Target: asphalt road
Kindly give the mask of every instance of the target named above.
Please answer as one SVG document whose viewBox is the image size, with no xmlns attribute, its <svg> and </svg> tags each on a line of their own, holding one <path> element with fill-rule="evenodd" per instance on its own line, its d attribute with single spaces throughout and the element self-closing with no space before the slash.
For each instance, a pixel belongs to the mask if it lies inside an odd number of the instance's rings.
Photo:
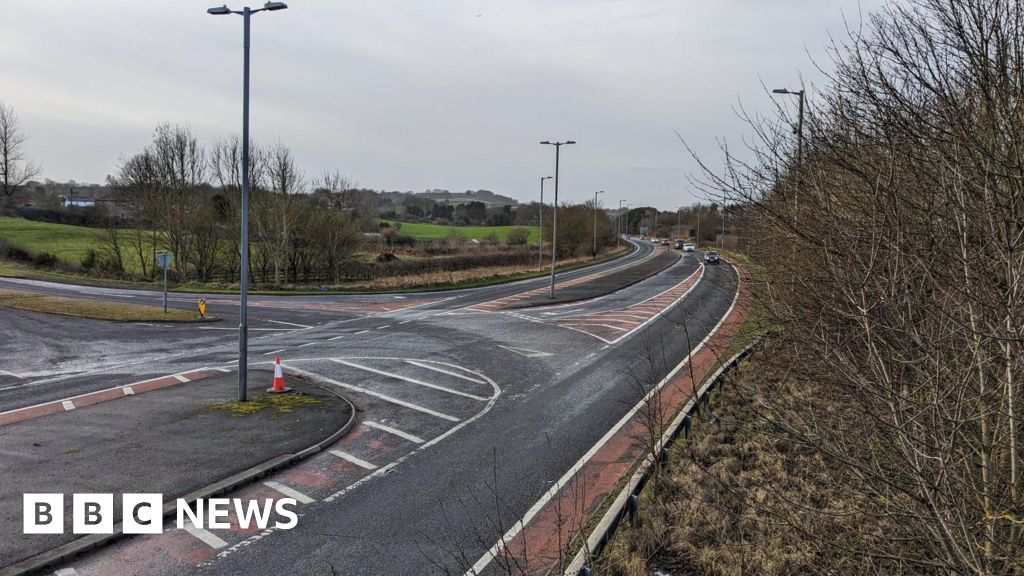
<svg viewBox="0 0 1024 576">
<path fill-rule="evenodd" d="M 218 531 L 214 543 L 181 531 L 131 539 L 68 564 L 80 574 L 141 573 L 162 574 L 462 574 L 641 397 L 644 391 L 688 355 L 687 342 L 699 342 L 728 310 L 736 290 L 736 273 L 728 264 L 704 267 L 694 252 L 655 276 L 612 294 L 583 302 L 513 311 L 479 311 L 482 304 L 544 286 L 544 279 L 470 290 L 395 296 L 253 297 L 250 327 L 266 329 L 250 340 L 250 362 L 268 362 L 279 353 L 288 369 L 342 388 L 361 410 L 363 423 L 339 443 L 338 451 L 364 464 L 333 454 L 321 453 L 276 478 L 309 496 L 314 502 L 303 507 L 299 527 L 255 538 L 241 530 Z M 210 312 L 226 317 L 214 331 L 195 325 L 169 327 L 42 319 L 36 314 L 0 311 L 0 319 L 20 336 L 0 344 L 0 411 L 195 367 L 226 365 L 237 361 L 232 313 L 238 314 L 233 298 L 212 296 Z M 561 276 L 560 282 L 613 269 L 652 256 L 652 246 L 643 242 L 630 257 Z M 152 299 L 160 296 L 123 291 L 81 294 L 82 288 L 35 284 L 28 289 L 101 298 Z M 194 304 L 195 295 L 174 295 L 176 305 Z M 267 497 L 255 487 L 239 497 Z"/>
</svg>

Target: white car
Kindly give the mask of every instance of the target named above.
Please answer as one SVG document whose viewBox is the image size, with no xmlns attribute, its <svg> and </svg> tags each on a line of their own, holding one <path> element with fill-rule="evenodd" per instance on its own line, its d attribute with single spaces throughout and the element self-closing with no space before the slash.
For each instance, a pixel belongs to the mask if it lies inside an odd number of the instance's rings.
<svg viewBox="0 0 1024 576">
<path fill-rule="evenodd" d="M 691 252 L 695 251 L 695 245 L 691 243 L 684 243 L 681 249 L 685 252 Z"/>
</svg>

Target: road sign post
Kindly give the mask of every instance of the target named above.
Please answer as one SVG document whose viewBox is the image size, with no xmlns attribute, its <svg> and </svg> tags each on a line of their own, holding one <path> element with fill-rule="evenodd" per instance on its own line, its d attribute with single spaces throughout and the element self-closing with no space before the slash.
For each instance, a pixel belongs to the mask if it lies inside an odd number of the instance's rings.
<svg viewBox="0 0 1024 576">
<path fill-rule="evenodd" d="M 173 254 L 169 252 L 157 252 L 156 257 L 163 270 L 163 311 L 165 315 L 168 310 L 168 299 L 167 282 L 168 268 L 173 258 Z"/>
</svg>

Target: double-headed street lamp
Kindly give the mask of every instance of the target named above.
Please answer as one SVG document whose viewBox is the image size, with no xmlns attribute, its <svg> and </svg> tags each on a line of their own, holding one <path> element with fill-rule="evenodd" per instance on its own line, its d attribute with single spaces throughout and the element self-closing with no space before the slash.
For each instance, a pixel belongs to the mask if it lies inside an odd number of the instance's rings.
<svg viewBox="0 0 1024 576">
<path fill-rule="evenodd" d="M 555 146 L 556 152 L 556 165 L 554 181 L 555 185 L 552 221 L 553 232 L 552 245 L 552 261 L 549 299 L 553 299 L 555 292 L 556 259 L 557 253 L 557 219 L 558 197 L 559 171 L 560 147 L 563 145 L 569 145 L 577 143 L 571 140 L 558 142 L 543 141 L 539 144 L 546 145 L 551 145 Z"/>
<path fill-rule="evenodd" d="M 597 223 L 598 201 L 598 195 L 604 193 L 604 191 L 595 191 L 594 210 L 593 235 L 593 256 L 596 260 L 597 254 Z"/>
<path fill-rule="evenodd" d="M 787 89 L 774 89 L 773 94 L 792 95 L 799 97 L 798 120 L 798 124 L 796 130 L 798 137 L 797 164 L 797 190 L 794 196 L 794 215 L 795 215 L 799 205 L 800 171 L 802 167 L 803 133 L 803 125 L 805 94 L 805 90 L 792 91 Z"/>
<path fill-rule="evenodd" d="M 543 266 L 542 262 L 543 258 L 543 219 L 544 197 L 544 184 L 545 180 L 554 178 L 551 176 L 547 176 L 543 177 L 540 177 L 540 197 L 539 220 L 539 226 L 540 232 L 538 256 L 539 267 L 541 270 Z"/>
<path fill-rule="evenodd" d="M 266 2 L 262 8 L 254 9 L 245 6 L 242 11 L 234 11 L 225 6 L 209 8 L 207 12 L 212 15 L 222 15 L 235 14 L 243 16 L 244 22 L 243 44 L 244 48 L 243 65 L 242 149 L 241 202 L 240 304 L 239 335 L 239 358 L 238 401 L 247 401 L 247 306 L 249 245 L 248 230 L 249 194 L 249 68 L 250 42 L 250 15 L 263 11 L 275 11 L 288 8 L 284 2 Z"/>
</svg>

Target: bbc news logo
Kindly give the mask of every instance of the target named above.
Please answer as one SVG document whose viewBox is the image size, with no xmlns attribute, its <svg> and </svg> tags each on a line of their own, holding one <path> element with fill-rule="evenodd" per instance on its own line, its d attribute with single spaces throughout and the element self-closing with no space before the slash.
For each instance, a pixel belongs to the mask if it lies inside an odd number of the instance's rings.
<svg viewBox="0 0 1024 576">
<path fill-rule="evenodd" d="M 176 499 L 176 525 L 180 530 L 189 527 L 227 529 L 232 526 L 228 519 L 233 511 L 241 530 L 254 525 L 261 530 L 267 529 L 273 519 L 275 529 L 287 530 L 296 527 L 298 517 L 295 511 L 296 500 L 291 498 L 264 501 L 220 498 L 197 499 L 191 507 L 185 499 Z M 114 495 L 101 493 L 72 494 L 72 534 L 114 534 L 115 518 Z M 124 493 L 122 497 L 121 531 L 125 534 L 160 534 L 164 531 L 163 495 L 155 493 Z M 65 534 L 64 494 L 37 493 L 23 495 L 23 534 Z"/>
</svg>

